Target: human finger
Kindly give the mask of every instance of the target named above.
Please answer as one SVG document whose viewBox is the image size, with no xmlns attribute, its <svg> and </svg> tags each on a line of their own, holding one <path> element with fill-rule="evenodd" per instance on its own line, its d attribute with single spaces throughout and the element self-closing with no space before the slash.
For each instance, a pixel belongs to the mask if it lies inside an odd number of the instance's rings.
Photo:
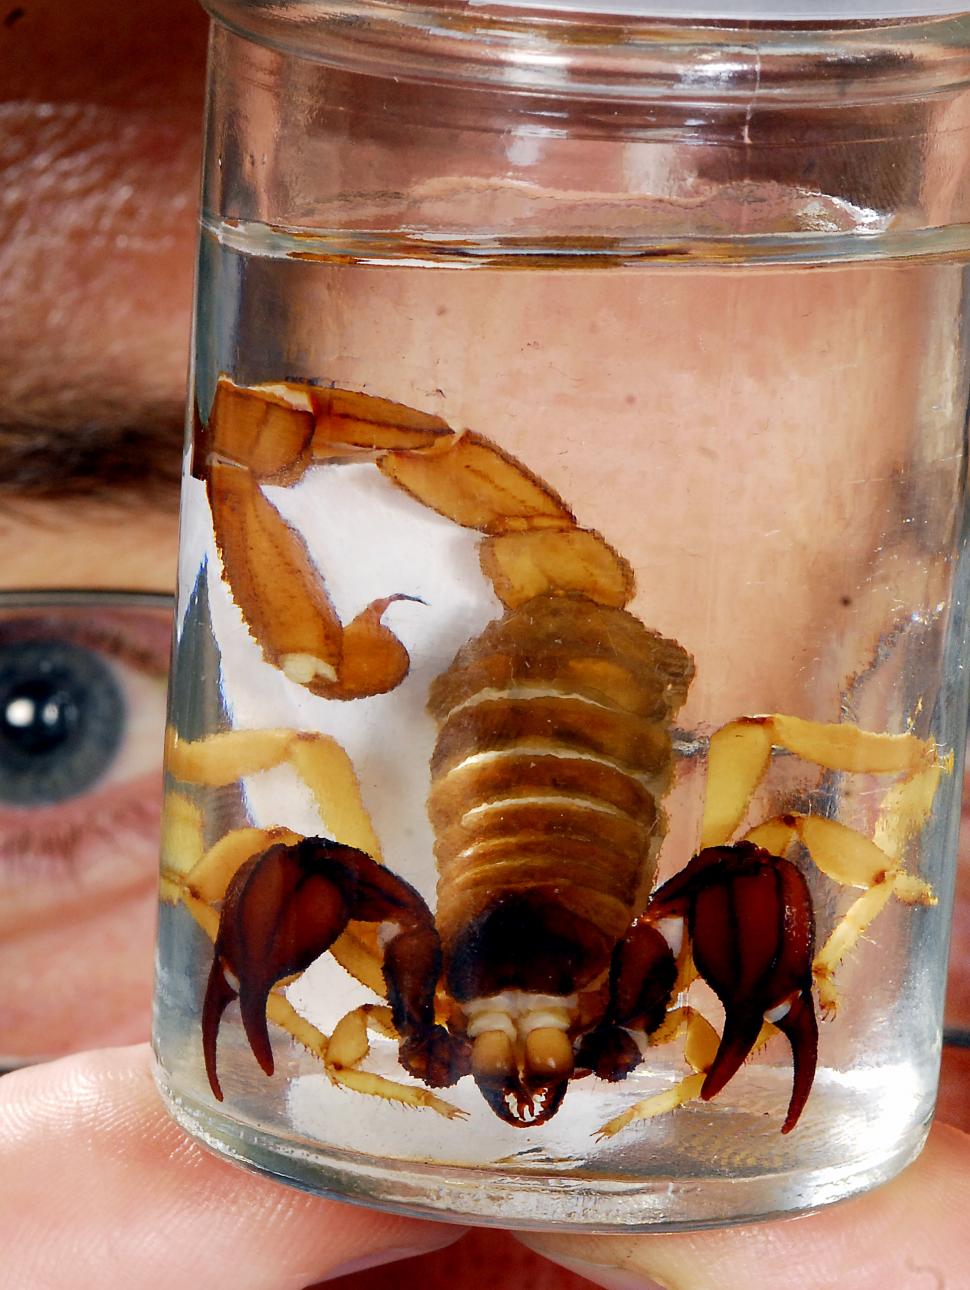
<svg viewBox="0 0 970 1290">
<path fill-rule="evenodd" d="M 591 1282 L 572 1273 L 525 1248 L 508 1232 L 493 1228 L 472 1230 L 451 1246 L 410 1260 L 393 1268 L 393 1287 L 397 1290 L 501 1290 L 524 1288 L 531 1290 L 593 1290 Z M 377 1267 L 327 1283 L 327 1290 L 386 1290 L 390 1283 L 387 1268 Z"/>
<path fill-rule="evenodd" d="M 926 1290 L 935 1286 L 966 1286 L 970 1259 L 970 1231 L 965 1220 L 970 1202 L 970 1137 L 948 1126 L 936 1124 L 920 1158 L 891 1183 L 860 1197 L 800 1218 L 678 1234 L 595 1236 L 524 1233 L 520 1238 L 532 1248 L 609 1290 L 720 1290 L 734 1286 L 768 1287 L 772 1290 L 827 1290 L 850 1283 L 854 1290 Z"/>
<path fill-rule="evenodd" d="M 16 1072 L 0 1081 L 0 1283 L 1 1290 L 154 1290 L 187 1283 L 200 1290 L 296 1290 L 359 1268 L 421 1253 L 456 1240 L 461 1228 L 412 1220 L 315 1198 L 226 1164 L 189 1138 L 168 1116 L 153 1085 L 147 1045 L 85 1054 Z"/>
<path fill-rule="evenodd" d="M 936 1113 L 937 1118 L 943 1122 L 966 1131 L 970 1130 L 970 1048 L 951 1044 L 944 1048 Z"/>
</svg>

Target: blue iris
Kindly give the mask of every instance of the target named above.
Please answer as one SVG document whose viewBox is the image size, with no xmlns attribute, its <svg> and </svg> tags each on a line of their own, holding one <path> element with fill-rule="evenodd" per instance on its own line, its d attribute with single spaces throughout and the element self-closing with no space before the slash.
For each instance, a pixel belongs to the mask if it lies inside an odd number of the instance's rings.
<svg viewBox="0 0 970 1290">
<path fill-rule="evenodd" d="M 105 773 L 117 754 L 124 733 L 125 705 L 122 692 L 108 665 L 94 651 L 67 642 L 27 640 L 0 646 L 0 805 L 31 807 L 59 802 L 85 792 Z"/>
</svg>

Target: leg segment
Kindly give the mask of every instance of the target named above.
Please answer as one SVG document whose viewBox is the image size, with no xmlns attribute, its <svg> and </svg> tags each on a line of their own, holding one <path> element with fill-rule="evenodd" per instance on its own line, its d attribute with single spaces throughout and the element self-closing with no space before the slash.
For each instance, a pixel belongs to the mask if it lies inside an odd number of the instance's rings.
<svg viewBox="0 0 970 1290">
<path fill-rule="evenodd" d="M 249 775 L 281 765 L 291 765 L 310 790 L 319 811 L 325 831 L 380 861 L 380 845 L 362 801 L 354 766 L 340 745 L 328 736 L 281 729 L 229 731 L 196 741 L 179 740 L 169 730 L 165 762 L 170 774 L 185 782 L 206 787 L 232 784 Z M 165 831 L 172 844 L 163 848 L 167 863 L 162 882 L 179 877 L 168 873 L 169 856 L 182 874 L 202 857 L 201 819 L 196 808 L 182 794 L 170 794 L 166 802 Z M 345 969 L 378 994 L 384 994 L 384 980 L 374 928 L 351 924 L 332 948 L 332 953 Z M 264 846 L 254 845 L 249 855 L 285 839 L 268 835 Z M 208 899 L 220 899 L 232 874 L 224 871 L 222 889 L 209 895 Z M 232 848 L 232 833 L 215 845 Z"/>
<path fill-rule="evenodd" d="M 849 723 L 825 724 L 777 714 L 770 716 L 743 718 L 720 729 L 712 737 L 709 750 L 707 788 L 701 838 L 701 848 L 726 844 L 738 827 L 754 793 L 768 769 L 772 748 L 778 746 L 808 761 L 831 770 L 877 774 L 904 774 L 907 780 L 935 766 L 937 745 L 908 734 L 890 735 L 864 731 Z"/>
<path fill-rule="evenodd" d="M 700 1013 L 688 1006 L 669 1012 L 663 1023 L 650 1037 L 651 1046 L 673 1041 L 685 1034 L 684 1056 L 694 1073 L 682 1079 L 671 1089 L 640 1101 L 603 1126 L 596 1135 L 600 1138 L 612 1137 L 634 1122 L 667 1113 L 700 1096 L 707 1072 L 714 1060 L 719 1041 L 716 1031 Z"/>
<path fill-rule="evenodd" d="M 349 1013 L 337 1024 L 330 1039 L 324 1065 L 331 1082 L 360 1093 L 376 1096 L 408 1106 L 433 1109 L 447 1118 L 464 1118 L 465 1113 L 432 1094 L 429 1090 L 392 1081 L 372 1072 L 360 1069 L 360 1064 L 369 1053 L 369 1029 L 391 1039 L 399 1037 L 392 1022 L 391 1010 L 383 1005 L 365 1004 Z"/>
</svg>

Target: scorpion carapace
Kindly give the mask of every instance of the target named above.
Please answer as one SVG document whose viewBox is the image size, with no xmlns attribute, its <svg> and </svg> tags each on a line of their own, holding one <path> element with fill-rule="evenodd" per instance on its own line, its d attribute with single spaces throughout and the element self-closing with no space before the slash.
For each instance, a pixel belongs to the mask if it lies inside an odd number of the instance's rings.
<svg viewBox="0 0 970 1290">
<path fill-rule="evenodd" d="M 456 433 L 442 420 L 369 395 L 288 383 L 241 388 L 224 376 L 195 444 L 194 472 L 206 485 L 223 578 L 264 658 L 293 684 L 333 702 L 354 702 L 411 683 L 409 652 L 383 619 L 402 592 L 394 588 L 343 624 L 303 539 L 266 498 L 263 484 L 294 484 L 315 467 L 369 461 L 395 486 L 458 525 L 479 533 L 480 564 L 505 610 L 459 651 L 426 696 L 439 730 L 431 759 L 428 804 L 438 875 L 435 913 L 413 887 L 382 864 L 380 841 L 362 804 L 355 767 L 338 741 L 322 733 L 238 729 L 190 743 L 170 736 L 167 769 L 195 792 L 286 763 L 308 786 L 332 837 L 303 837 L 283 827 L 236 829 L 205 849 L 198 806 L 186 792 L 168 793 L 163 898 L 184 904 L 215 943 L 202 1014 L 204 1057 L 212 1092 L 221 1099 L 216 1045 L 225 1006 L 238 995 L 244 1032 L 263 1071 L 273 1073 L 270 1022 L 319 1057 L 330 1079 L 351 1089 L 455 1116 L 458 1110 L 435 1093 L 471 1073 L 487 1104 L 510 1125 L 537 1126 L 557 1113 L 571 1079 L 621 1080 L 644 1064 L 644 1047 L 683 1038 L 689 1074 L 603 1125 L 602 1134 L 722 1090 L 750 1054 L 779 1029 L 791 1045 L 795 1078 L 782 1132 L 795 1127 L 813 1085 L 818 1039 L 813 987 L 825 1012 L 836 1009 L 833 971 L 889 900 L 932 904 L 932 892 L 898 857 L 929 815 L 943 766 L 933 741 L 778 715 L 739 718 L 710 737 L 700 849 L 679 873 L 653 891 L 665 828 L 663 801 L 674 774 L 672 723 L 686 699 L 695 667 L 688 652 L 628 612 L 636 581 L 628 563 L 599 533 L 581 526 L 561 497 L 499 446 L 474 432 Z M 776 747 L 831 771 L 895 777 L 879 820 L 879 843 L 832 818 L 785 813 L 738 834 Z M 284 992 L 288 982 L 326 952 L 385 1001 L 353 1009 L 327 1037 L 296 1011 Z M 809 886 L 788 853 L 795 846 L 835 883 L 865 889 L 817 952 Z M 392 1081 L 364 1068 L 371 1030 L 397 1040 L 400 1064 L 419 1084 Z M 720 1035 L 687 993 L 699 975 L 725 1009 Z"/>
</svg>

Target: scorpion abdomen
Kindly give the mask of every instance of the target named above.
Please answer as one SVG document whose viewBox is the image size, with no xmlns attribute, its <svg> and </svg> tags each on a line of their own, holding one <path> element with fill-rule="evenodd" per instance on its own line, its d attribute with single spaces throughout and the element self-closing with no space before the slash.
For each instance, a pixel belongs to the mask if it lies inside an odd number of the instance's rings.
<svg viewBox="0 0 970 1290">
<path fill-rule="evenodd" d="M 441 727 L 431 763 L 430 819 L 435 829 L 439 876 L 437 921 L 444 949 L 446 988 L 458 1002 L 510 989 L 568 995 L 599 977 L 654 881 L 655 858 L 666 829 L 661 800 L 669 785 L 673 762 L 669 725 L 685 698 L 694 668 L 681 645 L 650 630 L 629 612 L 576 595 L 541 595 L 509 611 L 464 646 L 433 686 L 428 706 Z"/>
</svg>

